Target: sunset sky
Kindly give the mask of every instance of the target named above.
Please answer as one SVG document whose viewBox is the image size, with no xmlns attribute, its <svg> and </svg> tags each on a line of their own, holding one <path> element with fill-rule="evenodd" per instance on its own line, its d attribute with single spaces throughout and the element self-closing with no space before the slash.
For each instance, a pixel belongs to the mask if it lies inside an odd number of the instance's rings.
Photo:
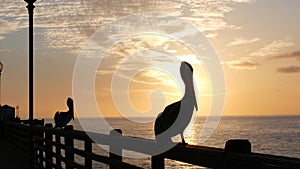
<svg viewBox="0 0 300 169">
<path fill-rule="evenodd" d="M 53 117 L 54 112 L 67 110 L 65 104 L 67 97 L 72 97 L 72 79 L 76 61 L 81 51 L 95 32 L 102 29 L 108 24 L 121 18 L 134 14 L 151 12 L 170 15 L 178 17 L 198 28 L 211 42 L 219 56 L 224 71 L 226 82 L 226 99 L 223 115 L 300 115 L 300 24 L 299 20 L 300 12 L 300 0 L 294 0 L 158 0 L 89 0 L 85 1 L 77 0 L 37 0 L 34 16 L 35 95 L 35 101 L 34 118 L 40 118 Z M 157 69 L 143 70 L 135 75 L 128 90 L 130 100 L 135 108 L 142 112 L 148 111 L 152 105 L 153 111 L 146 115 L 155 116 L 163 109 L 165 105 L 180 99 L 181 95 L 179 87 L 172 77 L 179 75 L 179 64 L 182 59 L 191 63 L 195 70 L 194 74 L 200 108 L 198 115 L 207 115 L 212 98 L 215 94 L 212 89 L 209 76 L 201 59 L 197 58 L 194 53 L 184 45 L 160 35 L 135 35 L 127 38 L 112 47 L 106 54 L 108 59 L 104 59 L 96 73 L 95 84 L 95 93 L 99 109 L 107 116 L 118 116 L 117 110 L 113 103 L 111 85 L 113 75 L 122 64 L 123 68 L 117 76 L 127 79 L 122 73 L 133 71 L 145 65 L 155 67 L 162 64 L 163 69 L 170 71 L 171 75 Z M 4 66 L 1 79 L 1 105 L 6 104 L 20 107 L 20 118 L 28 118 L 28 16 L 25 2 L 21 0 L 0 0 L 0 59 Z M 152 103 L 149 99 L 149 94 L 154 90 L 162 91 L 152 95 Z M 118 96 L 124 95 L 123 91 L 112 91 Z M 129 110 L 125 105 L 119 105 L 118 109 Z M 92 110 L 87 110 L 87 117 L 93 116 Z M 132 116 L 143 116 L 143 113 L 138 114 L 128 112 Z M 152 56 L 157 56 L 164 61 L 160 61 Z M 85 99 L 80 102 L 75 104 L 85 104 Z M 167 98 L 163 102 L 163 95 Z M 114 38 L 113 33 L 110 38 Z M 136 62 L 136 57 L 140 62 Z"/>
</svg>

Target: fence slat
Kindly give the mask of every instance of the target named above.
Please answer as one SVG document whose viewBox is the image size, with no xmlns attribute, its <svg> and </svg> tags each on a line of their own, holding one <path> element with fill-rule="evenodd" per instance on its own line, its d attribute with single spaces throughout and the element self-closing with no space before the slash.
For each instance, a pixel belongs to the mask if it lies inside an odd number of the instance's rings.
<svg viewBox="0 0 300 169">
<path fill-rule="evenodd" d="M 122 147 L 119 146 L 118 141 L 119 140 L 115 140 L 111 139 L 110 141 L 109 150 L 109 157 L 115 160 L 122 162 L 122 156 L 118 155 L 121 154 L 122 154 Z M 121 136 L 122 134 L 122 133 L 121 129 L 113 129 L 115 130 L 110 131 L 110 136 L 114 137 L 115 136 Z M 108 168 L 112 169 L 116 169 L 115 167 L 111 166 Z"/>
<path fill-rule="evenodd" d="M 60 169 L 61 167 L 61 158 L 59 158 L 61 155 L 61 150 L 60 146 L 56 146 L 61 144 L 61 137 L 59 135 L 55 135 L 56 148 L 55 152 L 56 150 L 55 154 L 56 152 L 56 167 L 57 165 Z"/>
<path fill-rule="evenodd" d="M 51 132 L 48 132 L 50 131 L 46 129 L 45 132 L 45 140 L 49 140 L 47 141 L 45 141 L 45 147 L 47 151 L 45 152 L 46 160 L 47 158 L 46 163 L 46 169 L 52 169 L 53 160 L 52 155 L 52 143 L 51 145 L 53 137 Z M 47 124 L 46 123 L 45 128 L 52 128 L 52 124 Z"/>
<path fill-rule="evenodd" d="M 43 166 L 43 151 L 40 149 L 36 147 L 39 146 L 43 146 L 44 142 L 44 127 L 42 126 L 34 126 L 32 129 L 33 135 L 34 133 L 33 137 L 33 141 L 34 153 L 33 151 L 34 155 L 33 156 L 35 165 L 39 168 L 42 168 L 38 166 Z"/>
<path fill-rule="evenodd" d="M 71 169 L 75 167 L 73 167 L 74 161 L 74 150 L 73 152 L 74 144 L 74 139 L 72 137 L 68 136 L 66 136 L 65 139 L 65 145 L 70 148 L 65 149 L 66 165 L 66 169 Z M 73 130 L 73 126 L 71 125 L 67 126 L 65 128 L 66 131 L 71 131 Z"/>
<path fill-rule="evenodd" d="M 85 156 L 85 166 L 90 169 L 92 169 L 92 161 L 91 157 L 92 149 L 92 142 L 90 141 L 85 141 L 84 144 L 84 149 L 86 153 Z"/>
</svg>

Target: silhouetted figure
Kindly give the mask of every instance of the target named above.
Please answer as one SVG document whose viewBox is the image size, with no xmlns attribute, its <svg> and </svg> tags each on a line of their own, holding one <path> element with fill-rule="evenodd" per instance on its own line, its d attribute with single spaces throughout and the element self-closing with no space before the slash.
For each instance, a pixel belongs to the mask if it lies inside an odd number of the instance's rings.
<svg viewBox="0 0 300 169">
<path fill-rule="evenodd" d="M 54 118 L 55 123 L 55 127 L 54 128 L 60 127 L 62 128 L 66 126 L 71 120 L 72 118 L 74 121 L 74 111 L 73 100 L 70 98 L 68 98 L 67 101 L 67 105 L 69 109 L 67 112 L 56 112 Z"/>
<path fill-rule="evenodd" d="M 190 64 L 186 62 L 181 63 L 180 71 L 181 77 L 185 85 L 185 94 L 181 100 L 171 104 L 166 107 L 163 112 L 159 114 L 155 122 L 154 131 L 155 129 L 155 134 L 157 142 L 171 142 L 171 137 L 175 136 L 179 134 L 181 135 L 182 141 L 183 144 L 187 144 L 184 139 L 183 133 L 188 124 L 189 124 L 193 114 L 194 107 L 198 110 L 195 94 L 193 82 L 193 69 Z M 171 127 L 173 128 L 165 132 L 165 131 Z M 162 133 L 164 133 L 160 136 L 157 136 Z M 175 123 L 173 127 L 173 123 Z"/>
</svg>

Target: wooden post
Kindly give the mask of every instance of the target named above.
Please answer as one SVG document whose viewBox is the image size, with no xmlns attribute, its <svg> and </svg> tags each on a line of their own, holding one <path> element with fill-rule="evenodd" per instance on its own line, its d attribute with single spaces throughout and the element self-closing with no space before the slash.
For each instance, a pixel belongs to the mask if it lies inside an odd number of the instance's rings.
<svg viewBox="0 0 300 169">
<path fill-rule="evenodd" d="M 234 140 L 229 140 L 226 142 L 225 149 L 223 167 L 224 169 L 229 168 L 249 168 L 249 164 L 239 160 L 235 159 L 230 156 L 230 154 L 250 154 L 251 152 L 251 142 L 250 144 L 249 140 L 237 139 L 232 139 Z"/>
<path fill-rule="evenodd" d="M 121 148 L 118 144 L 117 145 L 115 140 L 112 140 L 109 146 L 109 157 L 115 160 L 122 162 L 122 156 L 118 155 L 121 154 L 122 154 L 122 146 Z M 122 135 L 122 133 L 121 129 L 115 129 L 111 131 L 110 132 L 110 136 L 118 136 Z M 117 168 L 111 166 L 108 168 L 112 169 L 116 169 Z M 113 152 L 115 153 L 112 153 Z"/>
<path fill-rule="evenodd" d="M 71 136 L 67 136 L 66 138 L 65 136 L 65 145 L 68 147 L 65 149 L 66 165 L 66 169 L 73 169 L 74 167 L 73 168 L 74 158 L 74 140 Z M 65 130 L 70 131 L 74 130 L 72 125 L 69 125 L 65 127 Z"/>
<path fill-rule="evenodd" d="M 85 167 L 91 169 L 92 169 L 92 161 L 91 157 L 92 149 L 92 142 L 88 140 L 85 140 L 84 145 L 84 149 L 86 154 L 85 157 Z"/>
<path fill-rule="evenodd" d="M 28 139 L 28 145 L 29 149 L 28 154 L 29 154 L 30 164 L 29 164 L 31 168 L 35 167 L 34 158 L 34 144 L 33 140 L 34 142 L 33 138 L 34 134 L 33 136 L 33 131 L 32 126 L 33 128 L 32 124 L 30 124 L 30 128 L 29 133 L 30 137 Z"/>
<path fill-rule="evenodd" d="M 228 140 L 226 143 L 225 148 L 225 152 L 244 153 L 251 153 L 251 142 L 250 144 L 249 140 L 237 139 L 231 139 L 233 140 Z"/>
<path fill-rule="evenodd" d="M 164 158 L 159 156 L 160 155 L 156 156 L 152 156 L 151 159 L 151 168 L 154 169 L 164 169 L 165 165 L 164 167 L 165 164 L 164 163 Z"/>
<path fill-rule="evenodd" d="M 46 161 L 46 169 L 52 169 L 53 158 L 52 157 L 52 143 L 51 143 L 53 138 L 52 135 L 52 133 L 47 129 L 52 129 L 52 124 L 49 124 L 49 123 L 45 125 L 45 145 L 46 153 L 45 151 Z"/>
<path fill-rule="evenodd" d="M 39 149 L 40 148 L 35 148 L 34 154 L 35 153 L 36 153 L 36 157 L 35 162 L 37 162 L 39 166 L 43 166 L 43 150 Z M 45 139 L 43 138 L 45 138 L 44 135 L 44 128 L 36 128 L 35 130 L 37 131 L 32 134 L 39 136 L 38 137 Z M 40 146 L 44 146 L 44 140 L 34 140 L 34 144 L 33 142 L 34 146 L 36 144 Z"/>
<path fill-rule="evenodd" d="M 61 147 L 60 149 L 61 141 L 61 137 L 57 134 L 55 135 L 56 147 L 56 167 L 57 165 L 60 169 L 61 167 Z"/>
<path fill-rule="evenodd" d="M 3 138 L 4 138 L 3 130 L 4 126 L 2 120 L 0 118 L 0 139 Z"/>
</svg>

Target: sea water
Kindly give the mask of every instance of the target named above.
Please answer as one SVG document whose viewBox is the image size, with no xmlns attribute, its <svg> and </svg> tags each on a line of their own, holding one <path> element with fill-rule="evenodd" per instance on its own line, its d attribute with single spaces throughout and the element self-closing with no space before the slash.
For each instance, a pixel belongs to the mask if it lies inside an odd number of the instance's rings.
<svg viewBox="0 0 300 169">
<path fill-rule="evenodd" d="M 252 152 L 277 155 L 300 158 L 300 116 L 257 116 L 259 117 L 247 116 L 240 117 L 234 116 L 224 116 L 216 129 L 209 139 L 203 143 L 199 143 L 199 137 L 205 121 L 205 117 L 197 117 L 189 132 L 185 136 L 186 142 L 190 144 L 215 147 L 224 148 L 227 140 L 232 139 L 247 139 L 251 142 L 252 148 Z M 108 120 L 110 125 L 114 128 L 122 130 L 124 136 L 129 136 L 149 138 L 154 139 L 153 125 L 154 121 L 147 123 L 138 123 L 139 119 L 134 120 L 135 122 L 119 118 L 109 118 Z M 150 168 L 150 157 L 146 157 L 141 159 L 131 158 L 123 158 L 124 161 L 144 168 Z M 165 160 L 166 168 L 202 168 L 197 166 L 171 160 Z M 108 153 L 103 150 L 100 146 L 94 145 L 92 150 L 96 153 L 107 155 Z M 77 120 L 70 122 L 76 130 L 82 130 L 81 123 Z M 89 121 L 93 125 L 101 125 L 97 119 L 90 118 L 85 120 Z M 94 168 L 107 168 L 107 166 L 100 163 L 93 163 Z M 83 142 L 76 141 L 74 146 L 83 147 Z M 83 159 L 78 156 L 74 157 L 81 163 L 83 163 Z M 52 119 L 46 119 L 46 122 L 54 123 Z"/>
</svg>

